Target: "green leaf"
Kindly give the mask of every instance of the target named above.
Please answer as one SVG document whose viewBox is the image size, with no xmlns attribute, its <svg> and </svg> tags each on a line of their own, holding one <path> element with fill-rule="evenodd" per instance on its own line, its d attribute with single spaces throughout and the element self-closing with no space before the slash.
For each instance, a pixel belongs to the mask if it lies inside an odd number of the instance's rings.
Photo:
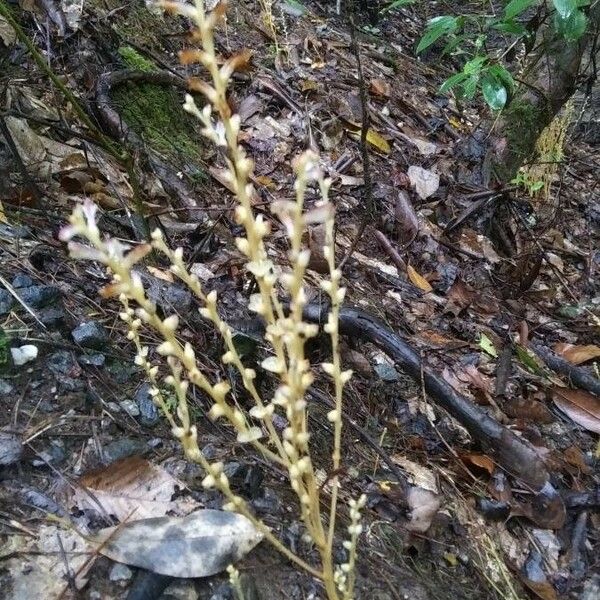
<svg viewBox="0 0 600 600">
<path fill-rule="evenodd" d="M 453 52 L 457 47 L 462 45 L 462 43 L 470 36 L 464 35 L 454 35 L 448 42 L 442 51 L 442 55 L 447 55 Z M 464 53 L 464 49 L 460 48 L 458 54 Z"/>
<path fill-rule="evenodd" d="M 529 8 L 529 7 L 538 2 L 538 0 L 511 0 L 507 5 L 504 10 L 504 19 L 512 19 L 520 14 Z"/>
<path fill-rule="evenodd" d="M 446 15 L 436 17 L 430 20 L 416 50 L 417 54 L 420 53 L 429 47 L 442 37 L 450 34 L 456 31 L 459 23 L 458 18 Z"/>
<path fill-rule="evenodd" d="M 563 19 L 567 19 L 577 8 L 577 0 L 552 0 L 558 15 Z"/>
<path fill-rule="evenodd" d="M 481 333 L 479 344 L 479 347 L 485 352 L 491 356 L 497 359 L 498 354 L 491 340 L 485 333 Z"/>
<path fill-rule="evenodd" d="M 444 81 L 440 88 L 440 93 L 444 93 L 450 90 L 454 87 L 464 82 L 469 76 L 462 72 L 454 75 Z"/>
<path fill-rule="evenodd" d="M 543 370 L 539 364 L 534 354 L 522 345 L 516 344 L 515 347 L 516 354 L 518 359 L 523 365 L 526 369 L 535 374 L 541 375 L 543 372 Z"/>
<path fill-rule="evenodd" d="M 567 40 L 573 42 L 578 40 L 585 32 L 587 25 L 587 19 L 584 13 L 578 9 L 577 9 L 566 18 L 562 18 L 559 13 L 555 13 L 555 28 L 558 33 Z"/>
<path fill-rule="evenodd" d="M 299 17 L 305 15 L 307 11 L 306 7 L 300 2 L 296 0 L 285 0 L 283 3 L 282 8 L 285 13 L 293 17 Z"/>
<path fill-rule="evenodd" d="M 466 63 L 463 68 L 463 72 L 467 75 L 474 75 L 480 73 L 484 64 L 488 57 L 479 55 L 474 58 Z"/>
<path fill-rule="evenodd" d="M 467 80 L 463 83 L 462 88 L 462 95 L 466 98 L 470 100 L 474 97 L 477 90 L 477 86 L 480 78 L 479 74 L 469 76 Z"/>
<path fill-rule="evenodd" d="M 483 76 L 481 83 L 483 96 L 487 104 L 493 110 L 501 110 L 506 104 L 508 95 L 505 87 L 501 81 L 494 76 L 489 72 Z"/>
<path fill-rule="evenodd" d="M 496 64 L 489 67 L 488 72 L 499 80 L 504 86 L 508 92 L 512 92 L 515 86 L 513 78 L 510 72 L 500 64 Z"/>
<path fill-rule="evenodd" d="M 383 15 L 384 14 L 391 11 L 402 7 L 413 3 L 415 1 L 413 0 L 394 0 L 387 6 L 381 11 Z"/>
<path fill-rule="evenodd" d="M 504 20 L 496 22 L 492 26 L 493 28 L 503 33 L 519 36 L 525 35 L 527 34 L 527 30 L 524 25 L 513 20 Z"/>
</svg>

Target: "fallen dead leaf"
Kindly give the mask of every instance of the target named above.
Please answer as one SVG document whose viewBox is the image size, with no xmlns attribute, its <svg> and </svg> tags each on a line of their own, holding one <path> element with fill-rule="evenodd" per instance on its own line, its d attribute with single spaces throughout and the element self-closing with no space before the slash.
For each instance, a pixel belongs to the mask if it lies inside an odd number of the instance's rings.
<svg viewBox="0 0 600 600">
<path fill-rule="evenodd" d="M 600 347 L 596 345 L 574 345 L 566 343 L 559 343 L 554 347 L 555 352 L 561 356 L 570 363 L 574 365 L 578 365 L 597 358 L 600 358 Z"/>
<path fill-rule="evenodd" d="M 494 461 L 488 456 L 483 454 L 468 453 L 461 455 L 461 459 L 468 464 L 472 465 L 484 470 L 490 475 L 495 471 L 496 465 Z"/>
<path fill-rule="evenodd" d="M 585 391 L 553 386 L 550 391 L 556 406 L 560 409 L 576 423 L 589 431 L 600 434 L 600 398 Z"/>
<path fill-rule="evenodd" d="M 373 94 L 378 96 L 389 97 L 391 90 L 390 84 L 386 81 L 382 79 L 375 78 L 370 81 L 369 91 Z"/>
<path fill-rule="evenodd" d="M 406 245 L 412 242 L 418 234 L 419 228 L 419 220 L 406 191 L 399 190 L 396 197 L 394 211 L 396 227 L 398 232 L 398 240 L 401 244 Z"/>
<path fill-rule="evenodd" d="M 191 578 L 206 577 L 222 571 L 229 565 L 239 560 L 259 543 L 263 536 L 246 517 L 233 512 L 204 509 L 182 518 L 168 516 L 141 520 L 101 530 L 93 541 L 100 543 L 98 551 L 113 560 L 145 569 L 157 573 L 174 577 Z"/>
<path fill-rule="evenodd" d="M 162 516 L 169 512 L 185 516 L 199 505 L 189 497 L 173 498 L 177 491 L 186 488 L 184 484 L 172 476 L 159 466 L 153 465 L 140 456 L 133 456 L 115 462 L 86 474 L 80 478 L 79 485 L 74 492 L 72 500 L 79 509 L 102 509 L 108 514 L 116 516 L 120 520 L 136 520 Z"/>
<path fill-rule="evenodd" d="M 439 496 L 432 491 L 418 487 L 410 487 L 407 493 L 407 503 L 410 509 L 410 521 L 406 524 L 406 528 L 410 531 L 418 533 L 423 533 L 427 531 L 431 525 L 433 519 L 437 513 L 441 505 L 441 500 Z"/>
<path fill-rule="evenodd" d="M 431 196 L 439 189 L 440 179 L 439 175 L 431 171 L 418 166 L 410 166 L 408 170 L 408 176 L 411 182 L 411 184 L 421 199 L 425 199 Z"/>
<path fill-rule="evenodd" d="M 410 280 L 414 285 L 423 291 L 427 293 L 431 292 L 433 289 L 427 280 L 421 275 L 409 264 L 407 267 L 407 273 Z"/>
</svg>

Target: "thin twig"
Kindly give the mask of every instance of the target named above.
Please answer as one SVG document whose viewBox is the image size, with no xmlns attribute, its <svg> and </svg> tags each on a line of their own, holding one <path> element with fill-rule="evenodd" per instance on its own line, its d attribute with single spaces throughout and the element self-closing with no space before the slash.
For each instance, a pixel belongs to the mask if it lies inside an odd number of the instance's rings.
<svg viewBox="0 0 600 600">
<path fill-rule="evenodd" d="M 356 26 L 352 17 L 350 21 L 351 39 L 351 49 L 356 59 L 358 82 L 361 103 L 362 119 L 360 143 L 360 149 L 363 166 L 363 176 L 364 182 L 362 198 L 365 211 L 357 233 L 346 255 L 339 264 L 338 268 L 343 271 L 346 264 L 354 252 L 358 243 L 365 231 L 367 224 L 375 218 L 375 209 L 372 191 L 372 179 L 370 157 L 367 145 L 367 137 L 370 125 L 370 121 L 367 91 L 362 66 L 359 44 L 357 38 Z"/>
</svg>

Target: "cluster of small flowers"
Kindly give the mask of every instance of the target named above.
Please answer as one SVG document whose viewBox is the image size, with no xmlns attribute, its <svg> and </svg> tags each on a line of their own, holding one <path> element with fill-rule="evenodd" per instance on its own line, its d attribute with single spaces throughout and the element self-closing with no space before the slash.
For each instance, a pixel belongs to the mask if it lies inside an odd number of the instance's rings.
<svg viewBox="0 0 600 600">
<path fill-rule="evenodd" d="M 355 565 L 358 539 L 363 529 L 361 522 L 361 511 L 366 504 L 366 495 L 362 494 L 357 501 L 352 499 L 349 501 L 351 522 L 347 530 L 350 535 L 350 539 L 343 542 L 344 547 L 348 553 L 348 561 L 337 566 L 334 576 L 337 587 L 345 597 L 354 588 Z"/>
</svg>

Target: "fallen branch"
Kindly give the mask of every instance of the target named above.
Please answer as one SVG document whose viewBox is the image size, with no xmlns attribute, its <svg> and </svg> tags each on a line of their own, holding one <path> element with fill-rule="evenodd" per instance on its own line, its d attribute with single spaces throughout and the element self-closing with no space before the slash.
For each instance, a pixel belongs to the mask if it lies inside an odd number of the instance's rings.
<svg viewBox="0 0 600 600">
<path fill-rule="evenodd" d="M 585 368 L 573 365 L 564 359 L 556 355 L 546 347 L 538 343 L 531 343 L 530 347 L 544 362 L 550 369 L 567 377 L 570 383 L 577 387 L 585 390 L 600 397 L 600 380 Z"/>
<path fill-rule="evenodd" d="M 421 359 L 411 346 L 382 322 L 360 310 L 351 308 L 342 308 L 340 315 L 340 330 L 343 334 L 375 344 L 391 358 L 409 375 L 419 383 L 423 382 L 425 390 L 437 404 L 446 410 L 462 424 L 469 432 L 496 460 L 506 471 L 519 478 L 535 491 L 539 491 L 549 484 L 549 474 L 544 464 L 533 448 L 515 434 L 492 418 L 480 408 L 462 396 L 446 382 L 424 365 Z M 319 305 L 306 305 L 304 317 L 307 321 L 318 323 L 326 322 L 326 309 Z"/>
</svg>

